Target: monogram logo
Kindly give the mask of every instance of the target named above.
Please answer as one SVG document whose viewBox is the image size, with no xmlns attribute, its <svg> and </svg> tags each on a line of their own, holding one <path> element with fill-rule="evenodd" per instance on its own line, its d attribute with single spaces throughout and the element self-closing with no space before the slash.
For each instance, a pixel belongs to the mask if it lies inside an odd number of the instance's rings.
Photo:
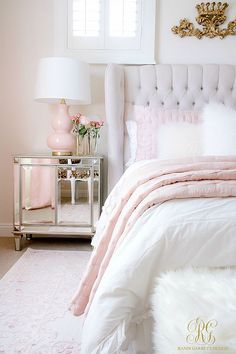
<svg viewBox="0 0 236 354">
<path fill-rule="evenodd" d="M 216 341 L 216 339 L 213 333 L 213 329 L 217 327 L 218 323 L 217 321 L 213 319 L 208 321 L 204 321 L 203 319 L 199 318 L 192 320 L 189 323 L 187 328 L 189 333 L 187 337 L 186 336 L 186 341 L 190 344 L 204 344 L 213 345 Z"/>
</svg>

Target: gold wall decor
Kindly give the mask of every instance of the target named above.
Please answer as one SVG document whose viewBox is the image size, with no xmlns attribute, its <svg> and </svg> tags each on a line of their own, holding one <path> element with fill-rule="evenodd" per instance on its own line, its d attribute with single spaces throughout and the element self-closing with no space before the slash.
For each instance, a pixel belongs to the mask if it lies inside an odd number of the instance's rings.
<svg viewBox="0 0 236 354">
<path fill-rule="evenodd" d="M 194 24 L 185 18 L 181 20 L 179 26 L 172 27 L 172 32 L 182 37 L 194 36 L 200 39 L 204 36 L 211 38 L 218 37 L 222 39 L 229 35 L 236 35 L 236 20 L 229 22 L 226 28 L 220 28 L 219 26 L 223 24 L 226 20 L 225 11 L 229 5 L 228 3 L 214 2 L 209 2 L 205 3 L 197 4 L 196 8 L 198 12 L 198 16 L 196 18 L 197 23 L 204 28 L 195 28 Z"/>
</svg>

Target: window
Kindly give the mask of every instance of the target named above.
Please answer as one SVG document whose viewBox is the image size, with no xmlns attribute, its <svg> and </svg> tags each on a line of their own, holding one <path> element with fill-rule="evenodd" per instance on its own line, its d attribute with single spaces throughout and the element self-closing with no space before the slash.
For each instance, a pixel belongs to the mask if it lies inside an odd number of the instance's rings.
<svg viewBox="0 0 236 354">
<path fill-rule="evenodd" d="M 156 0 L 55 0 L 56 8 L 55 29 L 56 55 L 74 55 L 90 63 L 105 63 L 109 62 L 128 63 L 154 63 L 155 33 L 155 8 Z"/>
<path fill-rule="evenodd" d="M 100 0 L 74 0 L 71 5 L 72 7 L 72 35 L 75 37 L 98 37 L 100 30 L 100 19 L 101 5 Z"/>
</svg>

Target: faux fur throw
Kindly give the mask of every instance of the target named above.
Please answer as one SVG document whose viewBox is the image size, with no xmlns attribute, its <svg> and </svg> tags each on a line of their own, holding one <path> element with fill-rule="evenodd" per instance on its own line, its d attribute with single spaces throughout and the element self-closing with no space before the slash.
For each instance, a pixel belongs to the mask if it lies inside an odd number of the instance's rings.
<svg viewBox="0 0 236 354">
<path fill-rule="evenodd" d="M 210 269 L 188 269 L 168 272 L 159 277 L 156 282 L 156 286 L 152 300 L 153 314 L 155 323 L 153 335 L 154 353 L 159 354 L 176 354 L 185 353 L 189 354 L 204 353 L 236 353 L 236 269 L 215 270 Z"/>
</svg>

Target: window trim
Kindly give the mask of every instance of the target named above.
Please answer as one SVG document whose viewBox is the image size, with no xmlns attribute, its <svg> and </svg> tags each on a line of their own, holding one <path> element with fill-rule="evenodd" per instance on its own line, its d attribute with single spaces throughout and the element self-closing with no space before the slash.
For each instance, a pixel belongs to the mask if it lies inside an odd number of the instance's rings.
<svg viewBox="0 0 236 354">
<path fill-rule="evenodd" d="M 57 56 L 67 56 L 76 57 L 86 62 L 93 64 L 105 64 L 110 62 L 124 64 L 155 64 L 155 52 L 156 4 L 156 0 L 143 0 L 142 16 L 141 39 L 140 49 L 116 49 L 72 49 L 68 40 L 68 0 L 54 0 L 55 12 L 55 16 L 54 21 L 55 25 L 54 32 L 54 54 Z"/>
</svg>

